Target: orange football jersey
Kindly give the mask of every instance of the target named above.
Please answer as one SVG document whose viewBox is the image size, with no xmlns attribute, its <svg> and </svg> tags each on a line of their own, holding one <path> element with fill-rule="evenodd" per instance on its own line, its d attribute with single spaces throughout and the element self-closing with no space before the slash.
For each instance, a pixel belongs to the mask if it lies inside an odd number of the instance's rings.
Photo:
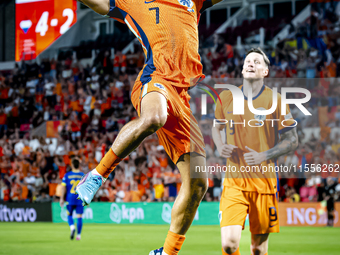
<svg viewBox="0 0 340 255">
<path fill-rule="evenodd" d="M 173 86 L 184 87 L 188 87 L 194 85 L 190 80 L 196 81 L 205 76 L 202 73 L 202 67 L 198 50 L 199 45 L 198 40 L 198 22 L 199 14 L 203 9 L 203 0 L 114 0 L 110 1 L 111 7 L 108 16 L 126 24 L 138 39 L 142 46 L 146 57 L 145 64 L 137 79 L 141 81 L 143 85 L 150 81 L 152 76 L 156 76 L 165 80 L 170 81 Z"/>
<path fill-rule="evenodd" d="M 219 101 L 216 106 L 215 115 L 215 119 L 223 119 L 227 121 L 226 128 L 226 132 L 227 144 L 231 144 L 239 147 L 234 149 L 232 155 L 227 161 L 227 169 L 224 182 L 224 186 L 228 186 L 246 191 L 255 191 L 261 193 L 276 193 L 278 189 L 277 174 L 275 171 L 269 171 L 270 167 L 275 170 L 276 160 L 273 159 L 263 162 L 251 170 L 250 168 L 246 169 L 247 165 L 244 159 L 244 154 L 250 152 L 246 148 L 246 146 L 258 152 L 264 152 L 274 147 L 279 142 L 279 135 L 295 127 L 295 122 L 292 117 L 288 105 L 286 109 L 286 115 L 281 115 L 281 96 L 278 92 L 277 105 L 276 111 L 269 115 L 256 115 L 249 110 L 246 95 L 244 102 L 244 115 L 233 115 L 233 98 L 230 90 L 225 90 L 220 95 L 222 106 Z M 261 110 L 267 110 L 271 108 L 273 99 L 273 91 L 269 88 L 263 85 L 259 94 L 253 98 L 253 105 L 255 109 Z"/>
</svg>

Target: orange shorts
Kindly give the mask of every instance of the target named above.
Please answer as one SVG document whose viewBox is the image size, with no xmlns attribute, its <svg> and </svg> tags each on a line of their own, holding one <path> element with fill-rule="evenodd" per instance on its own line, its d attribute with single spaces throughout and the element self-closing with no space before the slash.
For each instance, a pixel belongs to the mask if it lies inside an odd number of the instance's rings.
<svg viewBox="0 0 340 255">
<path fill-rule="evenodd" d="M 248 213 L 249 215 L 249 220 L 250 230 L 252 234 L 261 234 L 279 232 L 278 203 L 275 194 L 262 194 L 255 192 L 244 191 L 229 187 L 225 187 L 224 186 L 220 203 L 220 213 L 219 211 L 220 226 L 222 227 L 234 225 L 240 225 L 244 228 L 244 224 Z"/>
<path fill-rule="evenodd" d="M 160 78 L 152 77 L 152 80 L 144 85 L 138 80 L 135 83 L 132 91 L 131 98 L 132 103 L 140 117 L 140 107 L 142 99 L 145 95 L 151 92 L 158 92 L 165 96 L 167 100 L 168 117 L 164 126 L 156 132 L 158 136 L 160 143 L 175 164 L 184 153 L 195 152 L 201 155 L 205 156 L 205 147 L 203 137 L 196 120 L 192 114 L 189 103 L 190 96 L 187 92 L 188 88 L 179 87 L 173 86 L 170 82 Z"/>
</svg>

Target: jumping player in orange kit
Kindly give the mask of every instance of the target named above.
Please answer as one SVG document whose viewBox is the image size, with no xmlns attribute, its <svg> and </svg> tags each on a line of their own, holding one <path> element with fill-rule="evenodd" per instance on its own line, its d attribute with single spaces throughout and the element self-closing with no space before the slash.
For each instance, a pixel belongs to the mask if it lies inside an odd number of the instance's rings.
<svg viewBox="0 0 340 255">
<path fill-rule="evenodd" d="M 198 51 L 198 21 L 201 12 L 221 0 L 140 0 L 82 0 L 80 1 L 98 13 L 115 19 L 126 24 L 138 39 L 142 46 L 146 57 L 145 65 L 139 74 L 132 91 L 132 102 L 140 117 L 124 125 L 110 149 L 96 168 L 86 175 L 77 187 L 76 192 L 85 205 L 90 203 L 94 195 L 119 162 L 128 155 L 149 135 L 156 132 L 162 145 L 181 173 L 182 185 L 172 210 L 170 229 L 163 247 L 150 252 L 151 255 L 172 255 L 178 253 L 185 239 L 185 235 L 193 220 L 197 209 L 207 189 L 207 176 L 205 172 L 191 178 L 196 165 L 205 165 L 204 141 L 199 127 L 190 110 L 188 89 L 204 77 Z"/>
<path fill-rule="evenodd" d="M 227 171 L 224 181 L 219 214 L 221 230 L 222 248 L 222 254 L 228 254 L 239 255 L 239 244 L 247 213 L 249 216 L 250 230 L 252 234 L 251 241 L 251 255 L 265 255 L 268 251 L 268 233 L 279 232 L 278 207 L 276 193 L 279 189 L 275 171 L 264 171 L 264 169 L 274 169 L 278 157 L 296 149 L 298 140 L 294 121 L 287 104 L 285 115 L 281 115 L 281 97 L 278 93 L 277 109 L 270 115 L 255 115 L 248 108 L 246 93 L 251 86 L 254 108 L 260 110 L 266 110 L 271 108 L 273 100 L 273 91 L 264 85 L 264 78 L 268 75 L 270 62 L 264 52 L 258 48 L 249 50 L 245 59 L 242 72 L 243 76 L 243 84 L 240 88 L 244 94 L 244 115 L 233 115 L 233 98 L 230 91 L 223 91 L 220 95 L 222 106 L 219 101 L 216 106 L 215 115 L 216 119 L 225 120 L 226 125 L 217 125 L 212 129 L 213 139 L 221 156 L 227 159 L 228 169 L 235 169 L 236 171 Z M 220 131 L 226 129 L 227 143 L 223 143 Z M 240 123 L 252 123 L 249 125 L 244 125 Z M 273 119 L 278 121 L 264 121 Z"/>
</svg>

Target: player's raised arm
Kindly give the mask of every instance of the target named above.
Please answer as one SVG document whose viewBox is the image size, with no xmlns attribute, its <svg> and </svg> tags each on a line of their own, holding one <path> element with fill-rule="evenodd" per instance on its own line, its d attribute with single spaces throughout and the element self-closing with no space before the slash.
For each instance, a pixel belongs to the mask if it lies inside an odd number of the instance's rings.
<svg viewBox="0 0 340 255">
<path fill-rule="evenodd" d="M 96 12 L 101 15 L 107 15 L 110 9 L 110 1 L 108 0 L 77 0 L 87 6 Z"/>
</svg>

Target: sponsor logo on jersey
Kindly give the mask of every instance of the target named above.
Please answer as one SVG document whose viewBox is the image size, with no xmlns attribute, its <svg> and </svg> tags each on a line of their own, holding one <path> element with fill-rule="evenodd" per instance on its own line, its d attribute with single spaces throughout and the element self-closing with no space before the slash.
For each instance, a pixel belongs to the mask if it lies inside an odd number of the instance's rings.
<svg viewBox="0 0 340 255">
<path fill-rule="evenodd" d="M 194 12 L 194 9 L 192 9 L 193 5 L 193 1 L 191 0 L 178 0 L 179 3 L 184 6 L 188 7 L 187 11 L 192 12 Z"/>
<path fill-rule="evenodd" d="M 165 88 L 162 84 L 158 83 L 154 83 L 154 86 L 159 88 L 163 90 L 165 90 Z"/>
<path fill-rule="evenodd" d="M 189 8 L 192 8 L 193 6 L 193 1 L 191 0 L 178 0 L 178 1 L 180 4 Z"/>
<path fill-rule="evenodd" d="M 261 122 L 265 120 L 266 119 L 266 115 L 264 115 L 254 114 L 254 119 L 258 121 L 259 122 Z M 266 109 L 262 107 L 258 108 L 255 110 L 265 111 Z M 261 125 L 261 123 L 257 123 L 254 125 Z"/>
</svg>

